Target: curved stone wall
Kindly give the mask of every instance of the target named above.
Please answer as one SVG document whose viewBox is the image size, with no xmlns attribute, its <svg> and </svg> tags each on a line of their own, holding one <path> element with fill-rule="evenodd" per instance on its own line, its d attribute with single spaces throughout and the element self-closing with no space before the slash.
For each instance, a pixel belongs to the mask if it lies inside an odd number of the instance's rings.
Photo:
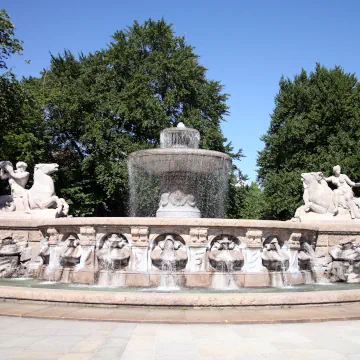
<svg viewBox="0 0 360 360">
<path fill-rule="evenodd" d="M 331 225 L 312 223 L 301 223 L 269 221 L 213 219 L 114 218 L 65 218 L 37 221 L 0 220 L 0 227 L 0 247 L 0 257 L 12 256 L 6 253 L 5 239 L 13 239 L 22 251 L 15 262 L 23 268 L 22 273 L 43 279 L 67 282 L 133 287 L 155 287 L 159 285 L 162 272 L 151 260 L 151 253 L 159 238 L 171 234 L 175 240 L 169 243 L 170 262 L 172 256 L 179 256 L 177 238 L 184 242 L 182 253 L 184 266 L 178 266 L 174 274 L 180 286 L 209 288 L 230 280 L 237 287 L 273 286 L 308 283 L 318 279 L 326 276 L 326 267 L 321 260 L 329 257 L 329 248 L 337 245 L 346 237 L 360 241 L 360 225 L 346 223 Z M 219 266 L 211 266 L 209 259 L 210 250 L 215 257 L 231 263 L 234 253 L 238 262 L 229 274 L 227 266 L 221 271 Z M 271 271 L 282 267 L 276 266 L 264 266 L 270 262 L 282 261 L 282 255 L 289 264 L 281 271 Z M 316 262 L 307 261 L 311 249 L 315 249 Z M 104 243 L 105 237 L 110 239 L 108 244 L 105 252 Z M 305 247 L 299 246 L 305 242 L 311 246 Z M 101 250 L 101 266 L 98 265 Z M 105 269 L 103 263 L 111 264 Z M 214 278 L 223 280 L 214 282 Z M 299 267 L 299 260 L 304 261 Z M 214 248 L 214 239 L 217 244 Z M 221 256 L 226 253 L 227 257 Z"/>
</svg>

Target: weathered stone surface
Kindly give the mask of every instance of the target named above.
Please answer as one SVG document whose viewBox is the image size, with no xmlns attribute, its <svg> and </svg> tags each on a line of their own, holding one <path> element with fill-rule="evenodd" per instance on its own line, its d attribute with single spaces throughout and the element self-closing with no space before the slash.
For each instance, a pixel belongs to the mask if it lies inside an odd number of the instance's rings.
<svg viewBox="0 0 360 360">
<path fill-rule="evenodd" d="M 331 248 L 329 251 L 332 261 L 328 263 L 328 276 L 332 282 L 342 281 L 352 283 L 360 283 L 360 247 L 355 240 L 344 239 L 339 242 L 339 244 Z"/>
</svg>

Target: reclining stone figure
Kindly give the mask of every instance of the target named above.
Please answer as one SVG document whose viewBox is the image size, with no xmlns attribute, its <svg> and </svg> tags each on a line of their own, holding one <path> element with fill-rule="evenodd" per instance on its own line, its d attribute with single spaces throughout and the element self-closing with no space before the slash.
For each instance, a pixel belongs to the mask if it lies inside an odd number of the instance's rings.
<svg viewBox="0 0 360 360">
<path fill-rule="evenodd" d="M 360 183 L 356 183 L 350 180 L 348 176 L 341 173 L 341 167 L 338 165 L 333 168 L 334 175 L 326 178 L 322 172 L 302 173 L 301 177 L 304 189 L 303 198 L 305 204 L 301 206 L 297 209 L 293 220 L 307 219 L 311 219 L 311 213 L 325 215 L 323 216 L 316 216 L 312 218 L 320 220 L 328 218 L 329 215 L 336 216 L 340 215 L 343 218 L 360 219 L 360 199 L 355 197 L 352 188 L 360 186 Z M 330 182 L 336 189 L 332 190 L 328 185 Z"/>
</svg>

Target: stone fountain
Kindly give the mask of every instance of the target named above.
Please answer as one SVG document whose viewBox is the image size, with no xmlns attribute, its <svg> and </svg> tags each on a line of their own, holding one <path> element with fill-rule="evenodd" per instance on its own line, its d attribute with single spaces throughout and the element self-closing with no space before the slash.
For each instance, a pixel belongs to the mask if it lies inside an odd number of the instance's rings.
<svg viewBox="0 0 360 360">
<path fill-rule="evenodd" d="M 156 217 L 173 218 L 196 218 L 205 217 L 220 218 L 225 216 L 225 202 L 227 198 L 228 180 L 231 163 L 231 158 L 226 154 L 214 151 L 199 149 L 200 135 L 197 130 L 185 127 L 183 123 L 179 123 L 177 127 L 165 129 L 160 133 L 160 149 L 143 150 L 132 153 L 129 157 L 130 199 L 130 208 L 131 216 L 154 216 L 155 209 L 146 207 L 145 203 L 159 204 L 156 213 Z"/>
<path fill-rule="evenodd" d="M 181 124 L 176 127 L 163 130 L 160 135 L 161 148 L 134 152 L 128 156 L 131 218 L 68 218 L 68 203 L 55 195 L 54 183 L 51 176 L 58 168 L 57 164 L 37 164 L 34 170 L 34 185 L 29 189 L 25 188 L 30 175 L 24 162 L 16 163 L 16 170 L 9 161 L 0 162 L 0 177 L 12 186 L 12 194 L 0 197 L 0 277 L 14 277 L 23 276 L 66 283 L 95 284 L 106 287 L 135 287 L 173 290 L 183 288 L 234 290 L 244 287 L 260 287 L 307 284 L 325 278 L 332 282 L 360 282 L 360 228 L 359 224 L 360 200 L 354 197 L 351 188 L 360 184 L 354 183 L 336 167 L 334 177 L 325 178 L 321 173 L 304 173 L 301 178 L 304 186 L 304 205 L 298 209 L 293 222 L 224 219 L 231 159 L 228 155 L 215 151 L 199 149 L 200 133 Z M 328 185 L 328 181 L 339 186 L 333 192 Z M 343 180 L 348 184 L 344 188 Z"/>
</svg>

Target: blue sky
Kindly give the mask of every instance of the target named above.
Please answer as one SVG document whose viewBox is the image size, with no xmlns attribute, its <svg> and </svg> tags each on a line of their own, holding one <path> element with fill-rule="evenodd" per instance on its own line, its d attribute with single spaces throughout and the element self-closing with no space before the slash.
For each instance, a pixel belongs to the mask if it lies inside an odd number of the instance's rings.
<svg viewBox="0 0 360 360">
<path fill-rule="evenodd" d="M 256 180 L 256 165 L 257 151 L 262 149 L 263 145 L 259 138 L 268 128 L 280 77 L 292 77 L 303 69 L 312 70 L 317 62 L 329 67 L 340 65 L 348 72 L 356 73 L 360 78 L 360 31 L 358 26 L 360 15 L 360 0 L 264 0 L 202 1 L 198 0 L 166 1 L 135 0 L 131 1 L 111 0 L 45 0 L 0 0 L 0 7 L 8 11 L 17 28 L 16 36 L 24 41 L 24 57 L 13 57 L 9 63 L 15 73 L 21 76 L 36 75 L 49 65 L 50 53 L 58 53 L 67 48 L 75 53 L 92 51 L 105 47 L 116 30 L 125 28 L 135 20 L 141 22 L 149 18 L 158 19 L 164 17 L 167 22 L 173 23 L 175 32 L 179 35 L 185 35 L 188 43 L 194 46 L 202 64 L 208 68 L 208 77 L 220 81 L 231 96 L 228 102 L 231 114 L 222 126 L 223 132 L 236 148 L 242 148 L 246 156 L 239 164 L 244 173 L 252 180 Z M 25 59 L 31 60 L 30 64 L 25 63 Z"/>
</svg>

